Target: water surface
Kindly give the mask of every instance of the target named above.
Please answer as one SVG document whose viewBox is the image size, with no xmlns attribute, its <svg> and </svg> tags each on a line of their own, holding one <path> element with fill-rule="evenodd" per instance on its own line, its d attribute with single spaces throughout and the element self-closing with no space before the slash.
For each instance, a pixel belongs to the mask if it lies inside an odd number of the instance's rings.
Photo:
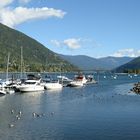
<svg viewBox="0 0 140 140">
<path fill-rule="evenodd" d="M 101 74 L 99 84 L 91 85 L 86 86 L 81 88 L 74 88 L 66 87 L 61 90 L 57 91 L 48 91 L 37 93 L 17 93 L 0 97 L 0 139 L 3 140 L 47 140 L 45 139 L 56 140 L 63 139 L 69 140 L 73 139 L 76 140 L 80 139 L 81 140 L 89 139 L 100 140 L 133 140 L 131 139 L 140 140 L 140 96 L 130 92 L 130 90 L 133 86 L 134 83 L 139 81 L 140 76 L 131 78 L 126 75 L 120 75 L 115 79 L 108 75 L 105 80 Z M 17 121 L 16 116 L 20 110 L 22 112 L 21 119 Z M 32 114 L 34 112 L 41 116 L 34 118 Z M 9 128 L 9 124 L 14 124 L 15 127 Z M 12 108 L 14 111 L 13 115 L 11 112 Z"/>
</svg>

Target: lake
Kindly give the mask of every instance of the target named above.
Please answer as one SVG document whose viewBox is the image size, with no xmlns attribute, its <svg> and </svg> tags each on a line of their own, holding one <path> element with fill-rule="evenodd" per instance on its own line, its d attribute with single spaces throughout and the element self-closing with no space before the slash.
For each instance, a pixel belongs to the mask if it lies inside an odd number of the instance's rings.
<svg viewBox="0 0 140 140">
<path fill-rule="evenodd" d="M 133 86 L 134 83 L 140 81 L 140 76 L 134 77 L 129 77 L 126 75 L 118 75 L 117 79 L 113 79 L 111 75 L 107 75 L 104 79 L 102 73 L 99 78 L 100 79 L 98 84 L 88 85 L 81 88 L 75 88 L 65 87 L 59 91 L 47 91 L 35 93 L 16 93 L 0 97 L 0 139 L 3 140 L 63 140 L 133 140 L 140 140 L 140 96 L 129 91 Z M 19 120 L 17 119 L 16 115 L 20 113 L 18 112 L 21 111 L 21 116 Z M 37 115 L 36 117 L 32 116 L 34 111 Z M 13 127 L 9 127 L 10 123 L 14 125 Z"/>
</svg>

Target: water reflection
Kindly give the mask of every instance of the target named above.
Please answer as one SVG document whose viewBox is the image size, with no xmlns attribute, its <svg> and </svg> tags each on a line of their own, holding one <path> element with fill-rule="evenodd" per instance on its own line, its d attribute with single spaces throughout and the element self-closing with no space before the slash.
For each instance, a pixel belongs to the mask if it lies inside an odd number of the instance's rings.
<svg viewBox="0 0 140 140">
<path fill-rule="evenodd" d="M 0 96 L 0 100 L 6 97 L 4 96 L 6 95 L 1 94 Z"/>
<path fill-rule="evenodd" d="M 51 94 L 56 93 L 61 93 L 63 89 L 53 89 L 49 90 L 46 90 L 45 93 L 53 93 Z"/>
</svg>

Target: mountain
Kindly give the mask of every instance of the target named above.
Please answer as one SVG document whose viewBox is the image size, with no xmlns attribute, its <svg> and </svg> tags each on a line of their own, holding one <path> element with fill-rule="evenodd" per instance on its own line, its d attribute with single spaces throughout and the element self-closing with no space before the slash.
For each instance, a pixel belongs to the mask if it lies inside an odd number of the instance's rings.
<svg viewBox="0 0 140 140">
<path fill-rule="evenodd" d="M 105 66 L 109 65 L 110 66 L 106 68 L 113 69 L 122 65 L 129 62 L 135 58 L 129 57 L 114 57 L 110 56 L 108 57 L 100 58 L 99 60 L 105 64 L 107 65 Z"/>
<path fill-rule="evenodd" d="M 66 60 L 72 64 L 73 64 L 79 67 L 80 69 L 84 70 L 88 69 L 86 70 L 90 69 L 93 69 L 93 67 L 96 68 L 94 66 L 98 67 L 98 63 L 97 63 L 96 59 L 86 56 L 82 55 L 73 56 L 67 55 L 60 55 L 60 57 L 64 59 L 65 60 Z M 90 65 L 95 64 L 92 66 Z"/>
<path fill-rule="evenodd" d="M 117 72 L 136 72 L 140 73 L 140 57 L 138 57 L 129 62 L 123 65 L 122 65 L 114 70 Z"/>
<path fill-rule="evenodd" d="M 24 67 L 26 71 L 50 71 L 60 71 L 60 69 L 67 71 L 70 71 L 77 68 L 75 67 L 65 60 L 64 60 L 61 58 L 55 53 L 48 49 L 44 46 L 35 40 L 28 36 L 20 32 L 10 28 L 2 24 L 0 24 L 0 67 L 0 71 L 4 71 L 6 67 L 8 53 L 10 52 L 10 65 L 9 67 L 10 71 L 20 71 L 21 51 L 21 46 L 23 49 L 23 53 Z"/>
<path fill-rule="evenodd" d="M 134 58 L 126 57 L 109 57 L 111 56 L 107 57 L 101 58 L 98 59 L 83 55 L 71 56 L 73 55 L 65 55 L 59 54 L 60 57 L 68 61 L 72 64 L 78 66 L 80 69 L 85 70 L 110 70 L 115 68 L 128 62 L 132 60 Z"/>
</svg>

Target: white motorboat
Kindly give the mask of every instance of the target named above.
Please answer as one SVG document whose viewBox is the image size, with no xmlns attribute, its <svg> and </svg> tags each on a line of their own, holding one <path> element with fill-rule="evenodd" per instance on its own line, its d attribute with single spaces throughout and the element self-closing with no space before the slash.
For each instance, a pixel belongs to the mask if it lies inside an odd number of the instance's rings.
<svg viewBox="0 0 140 140">
<path fill-rule="evenodd" d="M 6 86 L 8 85 L 5 86 L 0 88 L 0 92 L 8 94 L 12 94 L 16 92 L 15 91 L 13 87 L 11 86 Z"/>
<path fill-rule="evenodd" d="M 93 75 L 89 75 L 86 77 L 87 81 L 86 84 L 96 84 L 97 82 L 94 78 L 94 76 Z"/>
<path fill-rule="evenodd" d="M 79 74 L 81 75 L 76 75 L 74 80 L 71 82 L 70 83 L 68 86 L 75 87 L 81 87 L 86 84 L 87 80 L 84 75 L 83 75 Z"/>
<path fill-rule="evenodd" d="M 46 82 L 44 86 L 46 88 L 44 89 L 51 90 L 62 89 L 63 85 L 58 82 L 60 81 L 49 81 L 51 82 Z"/>
<path fill-rule="evenodd" d="M 73 81 L 74 80 L 67 78 L 69 77 L 59 75 L 58 77 L 57 75 L 57 77 L 59 81 L 59 84 L 60 82 L 63 86 L 67 86 L 69 84 L 71 84 L 69 83 Z"/>
<path fill-rule="evenodd" d="M 4 88 L 8 85 L 12 83 L 12 81 L 8 79 L 9 80 L 1 80 L 0 83 L 0 88 Z"/>
<path fill-rule="evenodd" d="M 81 81 L 77 81 L 75 80 L 71 82 L 70 83 L 68 86 L 73 87 L 82 87 L 84 85 Z"/>
<path fill-rule="evenodd" d="M 19 85 L 16 87 L 19 91 L 24 92 L 30 92 L 43 91 L 44 89 L 44 83 L 43 85 L 41 77 L 38 77 L 34 75 L 30 74 L 28 75 L 27 76 L 27 80 L 25 80 L 25 82 L 20 85 Z"/>
<path fill-rule="evenodd" d="M 1 88 L 0 91 L 0 95 L 6 95 L 7 93 L 5 89 L 3 88 Z"/>
<path fill-rule="evenodd" d="M 37 80 L 26 80 L 25 83 L 21 84 L 23 85 L 18 86 L 18 89 L 22 92 L 30 92 L 39 91 L 43 91 L 44 90 L 44 86 L 45 85 L 41 84 L 41 79 Z"/>
<path fill-rule="evenodd" d="M 11 94 L 15 93 L 15 90 L 11 87 L 7 88 L 5 88 L 5 90 L 7 94 Z"/>
<path fill-rule="evenodd" d="M 139 75 L 135 74 L 134 73 L 134 77 L 137 77 Z"/>
</svg>

